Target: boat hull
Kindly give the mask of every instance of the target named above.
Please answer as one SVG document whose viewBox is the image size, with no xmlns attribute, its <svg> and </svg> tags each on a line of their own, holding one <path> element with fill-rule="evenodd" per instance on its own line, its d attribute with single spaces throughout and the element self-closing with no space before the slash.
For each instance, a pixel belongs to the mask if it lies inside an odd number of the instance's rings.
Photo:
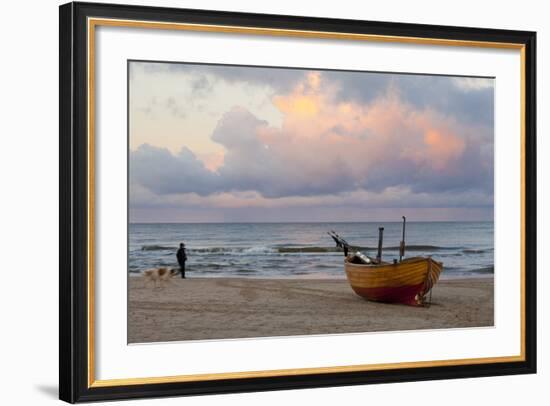
<svg viewBox="0 0 550 406">
<path fill-rule="evenodd" d="M 426 296 L 438 280 L 443 268 L 443 264 L 428 257 L 416 257 L 407 259 L 395 264 L 385 264 L 373 265 L 357 264 L 345 261 L 345 268 L 347 279 L 355 293 L 369 300 L 384 302 L 399 303 L 418 306 L 424 304 Z"/>
</svg>

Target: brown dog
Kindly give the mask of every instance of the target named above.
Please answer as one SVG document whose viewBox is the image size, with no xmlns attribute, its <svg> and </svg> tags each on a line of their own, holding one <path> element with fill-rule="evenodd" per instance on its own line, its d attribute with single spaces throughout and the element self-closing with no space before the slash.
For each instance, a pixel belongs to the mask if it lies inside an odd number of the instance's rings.
<svg viewBox="0 0 550 406">
<path fill-rule="evenodd" d="M 170 281 L 171 278 L 179 274 L 180 271 L 178 269 L 174 268 L 158 267 L 160 268 L 154 268 L 148 269 L 143 272 L 144 282 L 144 286 L 147 287 L 147 282 L 153 282 L 156 289 L 158 283 L 160 288 L 164 287 L 164 284 Z"/>
</svg>

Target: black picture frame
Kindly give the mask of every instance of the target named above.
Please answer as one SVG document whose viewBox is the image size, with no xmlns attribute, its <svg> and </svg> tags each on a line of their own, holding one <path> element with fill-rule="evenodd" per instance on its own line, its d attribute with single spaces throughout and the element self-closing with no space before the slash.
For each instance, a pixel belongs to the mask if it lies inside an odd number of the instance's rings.
<svg viewBox="0 0 550 406">
<path fill-rule="evenodd" d="M 59 311 L 60 322 L 59 333 L 59 398 L 68 402 L 75 402 L 185 395 L 225 393 L 428 380 L 536 373 L 536 32 L 411 24 L 288 16 L 106 4 L 69 3 L 60 7 L 59 60 L 60 100 L 59 110 L 60 142 L 59 180 L 60 184 L 59 226 L 60 230 Z M 87 20 L 90 17 L 265 28 L 274 29 L 361 34 L 461 41 L 481 41 L 489 43 L 510 43 L 522 46 L 524 54 L 524 146 L 525 150 L 524 173 L 524 214 L 523 223 L 525 231 L 524 279 L 524 359 L 519 361 L 351 372 L 345 372 L 184 382 L 158 383 L 93 387 L 89 383 L 88 322 L 88 241 L 87 134 L 88 116 L 87 97 Z"/>
</svg>

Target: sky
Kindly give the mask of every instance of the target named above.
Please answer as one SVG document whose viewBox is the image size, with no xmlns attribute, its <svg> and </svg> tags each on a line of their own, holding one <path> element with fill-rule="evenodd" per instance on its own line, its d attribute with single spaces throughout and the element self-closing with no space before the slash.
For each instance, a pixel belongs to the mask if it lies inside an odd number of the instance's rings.
<svg viewBox="0 0 550 406">
<path fill-rule="evenodd" d="M 494 79 L 405 74 L 131 61 L 129 66 L 129 205 L 131 222 L 177 222 L 400 221 L 403 214 L 411 221 L 492 221 L 493 214 Z"/>
</svg>

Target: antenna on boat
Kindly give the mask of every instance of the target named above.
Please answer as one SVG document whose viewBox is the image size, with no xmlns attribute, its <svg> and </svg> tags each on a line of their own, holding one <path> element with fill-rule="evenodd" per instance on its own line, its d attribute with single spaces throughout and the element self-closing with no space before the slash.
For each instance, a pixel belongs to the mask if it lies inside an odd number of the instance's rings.
<svg viewBox="0 0 550 406">
<path fill-rule="evenodd" d="M 382 257 L 382 249 L 383 235 L 384 227 L 379 227 L 379 234 L 378 247 L 377 260 L 380 264 Z"/>
<path fill-rule="evenodd" d="M 403 220 L 402 233 L 402 239 L 400 243 L 400 256 L 399 261 L 401 262 L 405 254 L 405 233 L 406 221 L 406 217 L 404 216 L 402 216 Z"/>
</svg>

